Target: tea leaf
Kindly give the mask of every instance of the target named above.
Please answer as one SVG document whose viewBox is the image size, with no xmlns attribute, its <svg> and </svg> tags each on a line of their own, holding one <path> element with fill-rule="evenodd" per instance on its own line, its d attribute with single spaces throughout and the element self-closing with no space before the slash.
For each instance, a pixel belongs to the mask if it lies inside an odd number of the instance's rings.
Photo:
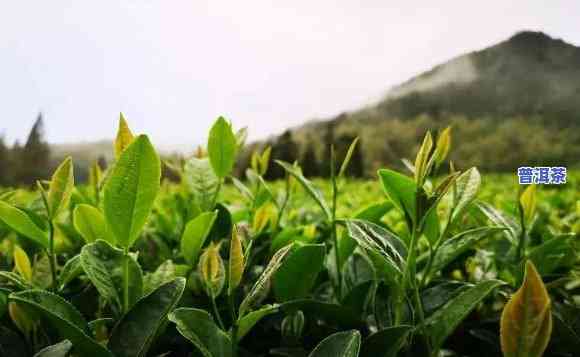
<svg viewBox="0 0 580 357">
<path fill-rule="evenodd" d="M 269 280 L 280 267 L 293 246 L 292 244 L 278 250 L 274 255 L 250 291 L 243 300 L 239 308 L 239 316 L 243 317 L 248 310 L 252 309 L 260 296 L 266 287 Z"/>
<path fill-rule="evenodd" d="M 9 227 L 18 233 L 26 237 L 31 239 L 45 248 L 49 247 L 48 235 L 35 224 L 25 212 L 2 201 L 0 201 L 0 219 Z"/>
<path fill-rule="evenodd" d="M 171 260 L 167 260 L 157 267 L 155 271 L 144 276 L 143 285 L 143 292 L 146 296 L 162 285 L 171 281 L 178 277 L 178 274 L 176 270 L 176 267 Z"/>
<path fill-rule="evenodd" d="M 63 207 L 67 205 L 70 199 L 74 185 L 73 165 L 71 157 L 67 157 L 55 171 L 50 182 L 48 194 L 48 212 L 51 217 L 55 217 Z"/>
<path fill-rule="evenodd" d="M 262 153 L 259 159 L 259 171 L 258 171 L 261 176 L 265 175 L 267 171 L 269 166 L 269 162 L 271 154 L 271 150 L 272 150 L 271 146 L 268 146 Z"/>
<path fill-rule="evenodd" d="M 60 273 L 58 281 L 60 282 L 60 290 L 64 289 L 67 284 L 78 276 L 84 271 L 81 262 L 81 258 L 80 254 L 78 254 L 68 260 L 65 264 Z"/>
<path fill-rule="evenodd" d="M 330 220 L 332 216 L 330 209 L 323 196 L 313 183 L 303 176 L 302 172 L 294 166 L 279 160 L 274 161 L 279 165 L 283 167 L 286 172 L 298 180 L 308 193 L 316 202 L 324 212 L 327 219 Z"/>
<path fill-rule="evenodd" d="M 208 142 L 208 149 L 209 159 L 214 172 L 218 177 L 223 178 L 229 175 L 234 165 L 237 148 L 237 143 L 236 138 L 232 130 L 231 126 L 223 117 L 219 117 L 210 130 Z"/>
<path fill-rule="evenodd" d="M 460 175 L 455 182 L 455 189 L 450 191 L 454 198 L 452 217 L 452 221 L 461 215 L 467 206 L 475 199 L 481 184 L 481 177 L 477 168 L 473 167 Z"/>
<path fill-rule="evenodd" d="M 444 242 L 437 252 L 433 260 L 431 271 L 436 272 L 444 268 L 455 259 L 470 249 L 474 247 L 475 244 L 495 233 L 496 233 L 506 229 L 503 227 L 480 227 L 462 232 Z"/>
<path fill-rule="evenodd" d="M 111 244 L 115 244 L 115 238 L 107 228 L 107 225 L 104 217 L 100 210 L 92 206 L 85 204 L 78 204 L 73 211 L 73 224 L 75 228 L 81 235 L 84 239 L 86 243 L 90 243 L 99 239 L 103 239 Z"/>
<path fill-rule="evenodd" d="M 429 160 L 433 146 L 433 140 L 430 132 L 427 132 L 424 138 L 421 146 L 417 154 L 415 161 L 415 183 L 420 187 L 422 186 L 426 176 L 429 174 L 429 168 L 430 160 Z"/>
<path fill-rule="evenodd" d="M 440 134 L 437 139 L 436 148 L 434 154 L 435 165 L 440 165 L 446 158 L 450 150 L 451 146 L 451 127 L 447 127 L 447 128 L 443 130 Z"/>
<path fill-rule="evenodd" d="M 383 188 L 386 194 L 398 210 L 408 219 L 412 222 L 415 222 L 416 218 L 416 191 L 417 187 L 414 181 L 410 178 L 395 171 L 387 169 L 380 169 L 378 173 Z"/>
<path fill-rule="evenodd" d="M 546 288 L 532 262 L 527 261 L 525 276 L 521 287 L 512 297 L 505 306 L 501 318 L 501 344 L 504 357 L 541 357 L 549 342 L 552 329 L 551 301 Z"/>
<path fill-rule="evenodd" d="M 197 158 L 193 157 L 187 161 L 184 168 L 184 173 L 187 185 L 193 193 L 197 203 L 204 212 L 213 209 L 213 199 L 215 196 L 218 186 L 218 178 L 211 167 L 209 160 L 206 158 Z"/>
<path fill-rule="evenodd" d="M 529 185 L 520 196 L 520 204 L 523 211 L 524 219 L 526 223 L 530 223 L 534 217 L 536 210 L 537 203 L 536 194 L 536 185 Z"/>
<path fill-rule="evenodd" d="M 104 211 L 106 219 L 118 243 L 128 249 L 138 237 L 148 217 L 160 186 L 161 171 L 159 158 L 147 136 L 141 135 L 134 140 L 123 152 L 115 165 L 107 181 L 104 190 Z"/>
<path fill-rule="evenodd" d="M 342 177 L 346 171 L 350 162 L 355 149 L 359 140 L 359 137 L 356 137 L 352 142 L 349 147 L 342 164 L 339 171 L 338 177 Z"/>
<path fill-rule="evenodd" d="M 488 219 L 498 226 L 506 227 L 508 229 L 504 232 L 506 237 L 513 245 L 517 245 L 518 239 L 520 235 L 520 227 L 512 218 L 508 216 L 504 213 L 490 205 L 484 202 L 477 202 L 476 204 L 480 211 L 486 215 Z"/>
<path fill-rule="evenodd" d="M 34 357 L 66 357 L 69 353 L 73 345 L 69 340 L 65 340 L 58 343 L 44 348 L 35 354 Z"/>
<path fill-rule="evenodd" d="M 188 222 L 183 233 L 180 246 L 182 255 L 189 264 L 194 265 L 197 263 L 198 256 L 212 228 L 217 217 L 217 211 L 212 212 L 205 212 Z"/>
<path fill-rule="evenodd" d="M 273 283 L 275 295 L 278 301 L 283 302 L 305 297 L 314 285 L 318 275 L 323 268 L 324 264 L 326 250 L 324 244 L 307 244 L 296 246 L 278 270 L 274 275 Z"/>
<path fill-rule="evenodd" d="M 242 243 L 236 228 L 232 232 L 232 236 L 230 242 L 230 255 L 228 265 L 229 269 L 228 270 L 228 295 L 232 295 L 235 289 L 237 288 L 241 281 L 245 266 L 244 255 Z"/>
<path fill-rule="evenodd" d="M 209 313 L 203 310 L 191 308 L 178 308 L 169 315 L 169 320 L 175 323 L 179 332 L 195 346 L 204 357 L 231 357 L 231 340 L 228 334 L 223 331 L 217 326 Z"/>
<path fill-rule="evenodd" d="M 121 319 L 116 325 L 112 332 L 107 346 L 113 352 L 116 357 L 142 357 L 146 356 L 149 349 L 154 341 L 163 330 L 166 324 L 168 314 L 173 310 L 179 301 L 183 293 L 186 282 L 184 278 L 176 278 L 176 279 L 159 287 L 150 294 L 137 302 Z"/>
<path fill-rule="evenodd" d="M 437 349 L 444 343 L 446 339 L 480 302 L 498 287 L 505 283 L 497 280 L 488 280 L 477 284 L 464 290 L 452 299 L 447 302 L 443 307 L 439 309 L 431 316 L 425 322 L 431 334 L 432 343 L 434 348 Z"/>
<path fill-rule="evenodd" d="M 112 357 L 113 355 L 106 349 L 90 337 L 90 332 L 86 321 L 80 313 L 70 304 L 60 297 L 49 292 L 37 290 L 29 290 L 21 292 L 14 293 L 9 296 L 10 301 L 23 305 L 41 315 L 48 321 L 61 337 L 71 341 L 76 352 L 82 355 L 100 357 Z"/>
<path fill-rule="evenodd" d="M 225 279 L 225 269 L 223 261 L 219 253 L 219 246 L 212 243 L 201 255 L 198 266 L 198 271 L 206 290 L 208 296 L 214 299 L 219 296 L 224 287 Z"/>
<path fill-rule="evenodd" d="M 126 258 L 122 250 L 111 246 L 110 244 L 102 240 L 97 240 L 96 242 L 85 245 L 81 251 L 81 264 L 87 276 L 104 299 L 120 307 L 120 296 L 122 296 L 123 264 Z M 137 262 L 132 258 L 128 256 L 129 278 L 125 279 L 130 283 L 129 290 L 129 305 L 131 306 L 142 296 L 142 272 Z"/>
<path fill-rule="evenodd" d="M 309 357 L 357 357 L 359 353 L 361 342 L 361 336 L 359 332 L 355 330 L 350 330 L 352 331 L 340 332 L 333 334 L 321 341 L 309 355 Z"/>
<path fill-rule="evenodd" d="M 266 316 L 276 313 L 279 311 L 278 305 L 266 305 L 259 309 L 246 314 L 243 318 L 239 319 L 238 324 L 237 340 L 240 341 L 260 320 Z"/>
<path fill-rule="evenodd" d="M 118 160 L 123 152 L 133 141 L 134 137 L 122 113 L 120 113 L 119 124 L 117 134 L 114 145 L 115 157 Z"/>
<path fill-rule="evenodd" d="M 397 357 L 398 353 L 408 335 L 414 327 L 405 325 L 399 325 L 401 326 L 391 327 L 374 333 L 365 339 L 362 345 L 360 356 L 363 357 Z"/>
<path fill-rule="evenodd" d="M 400 274 L 404 271 L 406 262 L 405 261 L 407 253 L 406 248 L 400 239 L 390 232 L 383 228 L 375 224 L 363 220 L 353 219 L 345 220 L 350 237 L 354 239 L 365 250 L 377 253 L 392 270 L 394 274 Z"/>
<path fill-rule="evenodd" d="M 30 260 L 26 252 L 19 246 L 15 244 L 13 253 L 14 257 L 14 261 L 16 269 L 18 272 L 26 281 L 31 282 L 32 280 L 32 269 L 31 265 Z"/>
</svg>

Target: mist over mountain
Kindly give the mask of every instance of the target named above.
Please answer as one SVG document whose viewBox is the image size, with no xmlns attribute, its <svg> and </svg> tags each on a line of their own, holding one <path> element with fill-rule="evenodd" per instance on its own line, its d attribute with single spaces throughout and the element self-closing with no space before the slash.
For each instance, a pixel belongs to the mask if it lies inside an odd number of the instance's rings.
<svg viewBox="0 0 580 357">
<path fill-rule="evenodd" d="M 580 121 L 580 48 L 549 36 L 541 32 L 524 31 L 495 46 L 458 57 L 391 89 L 383 101 L 376 106 L 379 115 L 407 118 L 423 114 L 435 116 L 459 114 L 471 117 L 488 115 L 493 116 L 529 116 L 540 115 L 552 119 L 562 121 L 571 120 Z"/>
<path fill-rule="evenodd" d="M 324 139 L 360 136 L 366 174 L 372 175 L 375 169 L 384 165 L 401 166 L 400 158 L 413 156 L 426 129 L 437 131 L 449 125 L 453 127 L 454 136 L 459 137 L 460 144 L 453 148 L 452 160 L 491 171 L 513 171 L 521 165 L 561 165 L 576 166 L 580 163 L 579 130 L 561 130 L 565 128 L 580 128 L 580 48 L 541 32 L 523 31 L 496 45 L 457 57 L 388 90 L 382 100 L 366 107 L 343 113 L 333 118 L 312 121 L 290 131 L 301 149 L 296 158 L 303 162 L 307 152 L 310 162 L 315 150 L 320 163 L 327 162 L 324 147 L 330 143 Z"/>
</svg>

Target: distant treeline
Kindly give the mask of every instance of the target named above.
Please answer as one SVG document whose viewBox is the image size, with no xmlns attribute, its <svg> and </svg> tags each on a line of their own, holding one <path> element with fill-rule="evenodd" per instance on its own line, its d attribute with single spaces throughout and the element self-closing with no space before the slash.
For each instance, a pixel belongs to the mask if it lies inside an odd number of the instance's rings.
<svg viewBox="0 0 580 357">
<path fill-rule="evenodd" d="M 360 138 L 349 172 L 353 177 L 372 177 L 378 168 L 385 167 L 394 167 L 400 169 L 404 166 L 400 158 L 413 158 L 426 130 L 430 130 L 435 134 L 446 127 L 451 125 L 454 139 L 449 160 L 463 165 L 460 169 L 476 166 L 483 171 L 494 172 L 514 172 L 520 166 L 556 166 L 577 167 L 580 163 L 580 127 L 573 123 L 566 125 L 552 123 L 540 117 L 500 118 L 487 117 L 469 118 L 462 116 L 434 117 L 422 115 L 409 119 L 366 120 L 362 112 L 353 117 L 345 114 L 326 122 L 311 123 L 292 131 L 287 131 L 278 137 L 267 141 L 250 145 L 241 155 L 238 168 L 240 175 L 250 164 L 252 150 L 261 150 L 268 146 L 272 146 L 272 158 L 290 162 L 299 161 L 306 176 L 327 177 L 329 172 L 330 144 L 335 144 L 339 164 L 344 156 L 349 145 L 356 136 Z M 267 178 L 280 178 L 284 171 L 275 165 L 271 165 Z"/>
<path fill-rule="evenodd" d="M 306 177 L 328 177 L 330 172 L 330 146 L 334 146 L 338 166 L 343 160 L 350 145 L 355 138 L 360 137 L 346 175 L 353 177 L 374 177 L 376 170 L 383 167 L 403 168 L 402 158 L 411 158 L 415 156 L 419 143 L 427 129 L 434 134 L 448 126 L 452 126 L 453 142 L 449 160 L 463 164 L 462 170 L 476 165 L 481 171 L 496 172 L 514 172 L 520 166 L 555 166 L 578 167 L 580 163 L 580 127 L 574 123 L 567 125 L 555 124 L 540 117 L 512 118 L 495 118 L 491 117 L 469 118 L 463 116 L 435 117 L 422 115 L 409 119 L 368 119 L 364 112 L 345 114 L 327 122 L 314 122 L 294 130 L 287 130 L 281 135 L 266 141 L 249 144 L 239 153 L 236 170 L 237 176 L 244 177 L 245 170 L 251 166 L 252 152 L 271 147 L 271 163 L 266 175 L 267 179 L 281 179 L 284 175 L 284 170 L 272 161 L 299 162 Z M 38 178 L 48 178 L 51 171 L 62 158 L 63 153 L 51 153 L 50 147 L 45 140 L 43 118 L 39 115 L 24 144 L 17 142 L 10 146 L 0 136 L 0 186 L 32 186 Z M 98 159 L 102 168 L 106 168 L 106 161 L 96 153 L 91 156 L 73 157 L 75 164 L 75 180 L 80 183 L 86 181 L 91 161 Z M 165 176 L 171 178 L 171 170 L 164 170 Z"/>
</svg>

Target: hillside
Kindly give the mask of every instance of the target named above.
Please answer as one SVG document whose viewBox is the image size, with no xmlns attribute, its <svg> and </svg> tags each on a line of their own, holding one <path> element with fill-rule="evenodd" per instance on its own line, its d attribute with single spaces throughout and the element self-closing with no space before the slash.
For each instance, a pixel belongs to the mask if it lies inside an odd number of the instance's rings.
<svg viewBox="0 0 580 357">
<path fill-rule="evenodd" d="M 329 137 L 360 136 L 365 160 L 365 171 L 371 175 L 377 167 L 385 164 L 400 166 L 399 157 L 409 157 L 413 155 L 422 132 L 426 129 L 437 130 L 451 124 L 456 134 L 464 138 L 461 147 L 456 148 L 453 159 L 491 171 L 512 171 L 522 165 L 578 165 L 580 158 L 578 130 L 561 130 L 570 127 L 580 127 L 580 48 L 540 32 L 523 31 L 496 45 L 457 57 L 390 89 L 381 101 L 360 109 L 346 112 L 334 118 L 310 122 L 291 131 L 301 150 L 296 159 L 303 159 L 304 153 L 314 147 L 320 161 L 323 163 L 325 139 Z"/>
</svg>

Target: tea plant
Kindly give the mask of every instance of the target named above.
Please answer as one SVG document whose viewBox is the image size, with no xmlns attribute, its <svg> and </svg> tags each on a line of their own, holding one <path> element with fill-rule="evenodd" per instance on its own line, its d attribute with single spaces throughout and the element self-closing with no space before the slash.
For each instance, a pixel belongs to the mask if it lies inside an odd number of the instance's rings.
<svg viewBox="0 0 580 357">
<path fill-rule="evenodd" d="M 494 204 L 477 199 L 483 178 L 475 167 L 460 172 L 447 158 L 452 146 L 449 127 L 435 138 L 427 132 L 413 163 L 405 159 L 409 175 L 386 168 L 378 171 L 378 182 L 352 182 L 345 174 L 357 141 L 353 142 L 341 163 L 330 149 L 328 183 L 305 178 L 298 163 L 271 161 L 270 147 L 254 152 L 243 179 L 232 176 L 237 156 L 245 142 L 246 130 L 234 131 L 232 124 L 220 116 L 210 130 L 207 146 L 183 161 L 161 160 L 146 134 L 134 136 L 122 114 L 114 146 L 115 162 L 107 169 L 92 165 L 88 184 L 75 187 L 72 158 L 65 159 L 48 181 L 39 181 L 34 192 L 21 189 L 0 192 L 0 353 L 11 356 L 192 356 L 220 357 L 253 356 L 495 356 L 580 356 L 576 237 L 579 213 L 570 211 L 578 199 L 578 188 L 550 196 L 550 203 L 542 202 L 534 185 L 520 191 L 514 201 L 496 193 L 487 196 Z M 279 165 L 287 174 L 281 182 L 267 182 L 264 178 L 271 165 Z M 163 178 L 168 170 L 179 179 L 175 184 Z"/>
</svg>

